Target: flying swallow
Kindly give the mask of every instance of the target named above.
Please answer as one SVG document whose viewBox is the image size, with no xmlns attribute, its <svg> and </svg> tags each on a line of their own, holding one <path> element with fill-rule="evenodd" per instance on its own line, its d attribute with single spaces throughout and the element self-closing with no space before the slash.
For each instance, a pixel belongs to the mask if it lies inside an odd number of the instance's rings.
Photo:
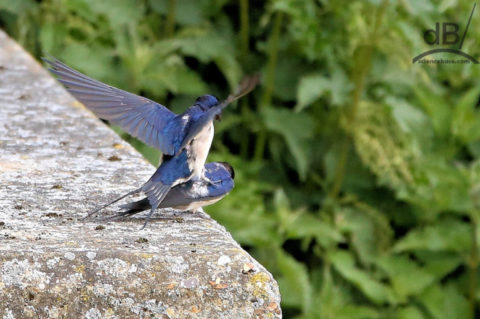
<svg viewBox="0 0 480 319">
<path fill-rule="evenodd" d="M 242 81 L 236 92 L 228 96 L 226 100 L 220 103 L 217 98 L 211 95 L 205 95 L 196 99 L 195 104 L 182 113 L 177 115 L 162 105 L 143 97 L 118 89 L 91 78 L 69 67 L 57 59 L 42 59 L 51 66 L 50 70 L 72 95 L 85 105 L 99 117 L 120 126 L 126 131 L 149 145 L 157 148 L 163 153 L 161 164 L 151 178 L 140 188 L 129 193 L 128 195 L 144 191 L 152 208 L 145 221 L 144 228 L 153 213 L 159 206 L 171 188 L 175 186 L 190 180 L 205 179 L 204 166 L 214 136 L 213 120 L 220 115 L 222 111 L 227 105 L 252 91 L 258 82 L 258 76 L 249 77 Z M 90 214 L 97 212 L 100 208 Z"/>
</svg>

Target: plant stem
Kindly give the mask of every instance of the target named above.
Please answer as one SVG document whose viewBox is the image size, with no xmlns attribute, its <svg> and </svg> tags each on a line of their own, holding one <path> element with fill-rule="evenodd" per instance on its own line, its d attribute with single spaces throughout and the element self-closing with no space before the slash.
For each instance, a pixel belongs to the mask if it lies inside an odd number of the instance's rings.
<svg viewBox="0 0 480 319">
<path fill-rule="evenodd" d="M 246 134 L 241 138 L 240 145 L 240 154 L 243 159 L 247 159 L 248 158 L 249 146 L 249 142 L 250 140 L 248 134 Z M 245 127 L 248 127 L 248 123 L 250 118 L 249 113 L 248 105 L 247 103 L 247 99 L 243 99 L 238 103 L 241 103 L 241 116 L 244 123 L 246 123 Z"/>
<path fill-rule="evenodd" d="M 240 59 L 244 66 L 246 65 L 246 58 L 248 54 L 249 50 L 249 0 L 239 0 L 240 12 Z M 248 134 L 241 139 L 240 146 L 240 154 L 242 158 L 247 159 L 248 155 L 249 145 L 249 139 Z M 248 126 L 249 112 L 248 106 L 247 99 L 242 99 L 240 103 L 241 115 L 243 120 Z"/>
<path fill-rule="evenodd" d="M 283 18 L 283 12 L 276 12 L 272 33 L 269 41 L 269 45 L 267 69 L 265 79 L 265 87 L 257 112 L 261 117 L 261 112 L 264 107 L 271 104 L 272 96 L 274 85 L 275 70 L 277 62 L 279 37 Z M 257 142 L 255 147 L 254 160 L 259 161 L 263 158 L 267 134 L 266 129 L 261 122 L 260 130 L 257 138 Z"/>
<path fill-rule="evenodd" d="M 249 1 L 247 0 L 239 0 L 240 4 L 240 44 L 241 54 L 244 59 L 248 52 L 249 42 L 249 17 L 248 13 L 249 7 Z"/>
<path fill-rule="evenodd" d="M 470 216 L 471 220 L 472 230 L 472 239 L 471 252 L 469 266 L 469 291 L 470 313 L 470 318 L 473 319 L 475 318 L 476 304 L 477 276 L 477 273 L 480 261 L 479 260 L 478 252 L 477 233 L 477 211 L 475 211 Z"/>
<path fill-rule="evenodd" d="M 358 48 L 352 74 L 352 80 L 354 84 L 354 89 L 352 95 L 352 102 L 345 115 L 348 127 L 354 127 L 360 98 L 364 90 L 366 78 L 371 64 L 371 60 L 379 27 L 380 27 L 382 18 L 388 4 L 388 0 L 385 0 L 382 5 L 377 11 L 375 24 L 370 37 L 371 42 Z M 350 136 L 348 131 L 343 140 L 340 151 L 340 158 L 336 167 L 332 189 L 329 193 L 330 198 L 336 199 L 341 189 L 346 170 L 347 157 L 351 142 Z"/>
<path fill-rule="evenodd" d="M 168 11 L 166 23 L 165 28 L 165 35 L 166 37 L 170 37 L 172 36 L 174 32 L 175 22 L 175 0 L 169 0 Z"/>
</svg>

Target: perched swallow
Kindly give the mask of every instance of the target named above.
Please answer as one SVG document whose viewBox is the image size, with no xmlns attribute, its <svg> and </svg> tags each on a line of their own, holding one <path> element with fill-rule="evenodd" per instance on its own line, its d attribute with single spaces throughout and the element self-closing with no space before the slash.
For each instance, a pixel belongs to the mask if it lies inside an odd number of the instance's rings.
<svg viewBox="0 0 480 319">
<path fill-rule="evenodd" d="M 163 153 L 161 165 L 149 180 L 140 188 L 129 193 L 128 195 L 143 191 L 147 196 L 152 209 L 147 216 L 143 228 L 147 224 L 150 217 L 163 200 L 171 188 L 175 186 L 190 180 L 205 179 L 204 166 L 213 138 L 213 120 L 220 115 L 223 109 L 230 103 L 252 91 L 258 82 L 258 76 L 250 77 L 242 81 L 236 92 L 228 96 L 221 104 L 215 96 L 205 95 L 197 98 L 194 105 L 181 114 L 177 115 L 169 110 L 164 106 L 148 99 L 113 87 L 91 78 L 69 67 L 57 59 L 42 59 L 51 66 L 50 70 L 71 94 L 101 118 L 109 121 L 120 126 L 129 133 L 147 144 L 157 148 Z M 90 214 L 97 212 L 100 208 Z"/>
<path fill-rule="evenodd" d="M 234 188 L 234 170 L 232 166 L 225 162 L 213 162 L 205 165 L 205 178 L 201 179 L 193 180 L 180 184 L 170 189 L 168 193 L 160 204 L 158 208 L 171 208 L 191 211 L 195 211 L 201 207 L 207 206 L 215 203 L 228 194 Z M 126 204 L 119 207 L 126 210 L 115 215 L 108 219 L 115 219 L 136 214 L 152 208 L 147 197 L 138 201 Z M 106 207 L 125 197 L 123 196 L 101 208 Z"/>
</svg>

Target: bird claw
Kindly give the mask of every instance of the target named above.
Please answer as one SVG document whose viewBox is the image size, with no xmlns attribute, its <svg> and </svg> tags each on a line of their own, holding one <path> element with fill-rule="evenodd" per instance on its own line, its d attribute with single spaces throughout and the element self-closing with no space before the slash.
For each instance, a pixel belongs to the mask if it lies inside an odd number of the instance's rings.
<svg viewBox="0 0 480 319">
<path fill-rule="evenodd" d="M 153 214 L 153 213 L 155 210 L 155 208 L 152 208 L 148 215 L 145 217 L 145 221 L 143 225 L 139 230 L 143 230 L 147 225 L 150 219 Z"/>
</svg>

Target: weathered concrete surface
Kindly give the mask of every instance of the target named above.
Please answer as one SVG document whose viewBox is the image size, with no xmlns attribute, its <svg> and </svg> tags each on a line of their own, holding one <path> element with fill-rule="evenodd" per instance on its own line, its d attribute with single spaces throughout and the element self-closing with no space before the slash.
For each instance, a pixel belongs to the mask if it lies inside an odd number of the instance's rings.
<svg viewBox="0 0 480 319">
<path fill-rule="evenodd" d="M 145 230 L 139 231 L 143 221 L 139 218 L 105 224 L 97 221 L 85 222 L 78 220 L 97 205 L 139 186 L 153 173 L 154 169 L 135 151 L 68 95 L 40 65 L 0 31 L 0 318 L 281 318 L 280 299 L 277 285 L 271 275 L 235 242 L 224 228 L 208 217 L 170 211 L 154 218 Z"/>
</svg>

